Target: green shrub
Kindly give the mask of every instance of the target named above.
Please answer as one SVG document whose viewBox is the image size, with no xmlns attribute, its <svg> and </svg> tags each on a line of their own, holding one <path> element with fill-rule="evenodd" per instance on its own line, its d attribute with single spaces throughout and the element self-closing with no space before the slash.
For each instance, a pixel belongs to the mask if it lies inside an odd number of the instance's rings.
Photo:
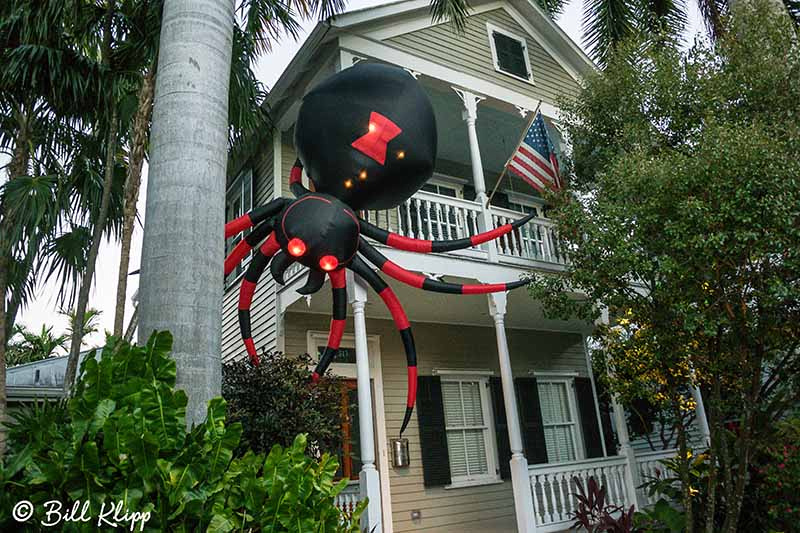
<svg viewBox="0 0 800 533">
<path fill-rule="evenodd" d="M 308 354 L 295 357 L 289 357 L 280 352 L 264 352 L 261 356 L 261 365 L 255 366 L 245 359 L 224 364 L 222 371 L 222 395 L 228 403 L 228 421 L 241 422 L 243 430 L 240 448 L 265 453 L 275 444 L 290 445 L 297 434 L 304 433 L 308 435 L 309 451 L 313 456 L 321 450 L 335 451 L 341 449 L 342 429 L 341 397 L 343 390 L 341 384 L 333 379 L 324 379 L 313 386 L 309 386 L 311 358 Z"/>
<path fill-rule="evenodd" d="M 110 338 L 99 362 L 93 352 L 85 361 L 72 398 L 65 402 L 40 405 L 19 413 L 9 428 L 9 452 L 0 468 L 0 531 L 19 530 L 21 526 L 10 517 L 15 502 L 25 499 L 34 503 L 35 515 L 26 522 L 29 531 L 46 529 L 40 524 L 54 520 L 45 514 L 45 502 L 55 500 L 70 508 L 74 501 L 87 502 L 89 522 L 62 522 L 55 530 L 72 531 L 93 531 L 98 529 L 98 517 L 117 501 L 129 512 L 151 513 L 145 524 L 120 524 L 127 529 L 155 531 L 213 531 L 312 532 L 357 531 L 362 504 L 352 516 L 344 516 L 334 505 L 334 499 L 347 482 L 334 483 L 337 461 L 325 453 L 318 462 L 305 455 L 306 437 L 300 434 L 287 449 L 276 445 L 266 457 L 252 452 L 233 458 L 243 431 L 239 423 L 225 425 L 226 403 L 220 397 L 209 402 L 206 422 L 187 431 L 185 425 L 186 394 L 175 388 L 175 363 L 169 356 L 173 340 L 169 332 L 155 333 L 143 348 Z"/>
</svg>

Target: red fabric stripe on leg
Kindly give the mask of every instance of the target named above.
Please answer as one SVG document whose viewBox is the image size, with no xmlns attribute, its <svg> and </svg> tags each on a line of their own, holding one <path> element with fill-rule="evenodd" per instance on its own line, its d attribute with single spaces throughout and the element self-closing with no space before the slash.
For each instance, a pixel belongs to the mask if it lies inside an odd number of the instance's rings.
<svg viewBox="0 0 800 533">
<path fill-rule="evenodd" d="M 331 321 L 328 341 L 327 346 L 335 349 L 339 348 L 341 340 L 345 326 L 346 321 L 342 320 L 332 319 Z"/>
<path fill-rule="evenodd" d="M 260 360 L 255 347 L 254 342 L 252 338 L 245 338 L 244 342 L 248 355 L 253 364 L 258 365 Z"/>
<path fill-rule="evenodd" d="M 296 165 L 292 167 L 290 172 L 289 183 L 291 184 L 301 182 L 302 178 L 302 167 Z"/>
<path fill-rule="evenodd" d="M 506 224 L 493 230 L 487 231 L 487 232 L 472 236 L 470 239 L 473 245 L 481 244 L 495 239 L 510 232 L 513 228 L 512 228 L 511 224 Z"/>
<path fill-rule="evenodd" d="M 495 292 L 502 292 L 507 290 L 505 283 L 498 283 L 496 284 L 468 285 L 462 285 L 462 294 L 483 294 Z"/>
<path fill-rule="evenodd" d="M 244 230 L 253 226 L 253 223 L 248 213 L 229 222 L 225 226 L 225 239 L 235 235 Z"/>
<path fill-rule="evenodd" d="M 413 408 L 416 399 L 417 389 L 417 366 L 410 366 L 407 368 L 408 378 L 407 408 Z"/>
<path fill-rule="evenodd" d="M 261 253 L 266 256 L 269 257 L 273 256 L 280 248 L 280 246 L 275 237 L 274 231 L 269 236 L 260 248 Z"/>
<path fill-rule="evenodd" d="M 432 241 L 428 240 L 422 240 L 405 237 L 394 233 L 389 233 L 389 234 L 386 244 L 394 248 L 421 253 L 430 253 L 432 250 Z"/>
<path fill-rule="evenodd" d="M 340 269 L 338 270 L 333 270 L 328 273 L 331 283 L 332 288 L 344 288 L 346 285 L 346 277 L 344 269 Z"/>
<path fill-rule="evenodd" d="M 243 259 L 251 249 L 250 245 L 244 240 L 243 240 L 238 243 L 225 260 L 224 265 L 224 273 L 227 277 Z"/>
<path fill-rule="evenodd" d="M 238 309 L 242 310 L 246 310 L 250 308 L 254 292 L 256 288 L 256 284 L 245 279 L 243 279 L 240 288 L 239 300 Z"/>
<path fill-rule="evenodd" d="M 387 287 L 379 293 L 379 295 L 385 303 L 391 314 L 398 330 L 403 330 L 409 327 L 410 325 L 405 312 L 396 295 L 390 287 Z"/>
<path fill-rule="evenodd" d="M 387 260 L 381 268 L 383 272 L 392 277 L 417 288 L 422 288 L 424 282 L 426 278 L 424 276 L 410 272 L 391 261 Z"/>
</svg>

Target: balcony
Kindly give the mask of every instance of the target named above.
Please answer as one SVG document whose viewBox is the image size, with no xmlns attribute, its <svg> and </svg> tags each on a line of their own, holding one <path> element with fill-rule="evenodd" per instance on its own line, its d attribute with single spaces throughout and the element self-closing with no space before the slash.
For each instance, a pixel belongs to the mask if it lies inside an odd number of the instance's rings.
<svg viewBox="0 0 800 533">
<path fill-rule="evenodd" d="M 424 191 L 420 191 L 395 209 L 380 211 L 368 211 L 361 214 L 366 220 L 388 231 L 407 237 L 426 240 L 445 240 L 465 238 L 480 232 L 479 225 L 482 218 L 480 203 L 445 196 Z M 559 250 L 554 228 L 551 221 L 541 218 L 534 218 L 516 231 L 511 232 L 496 240 L 499 258 L 499 262 L 524 267 L 563 267 L 567 262 Z M 498 227 L 523 217 L 522 213 L 491 206 L 491 216 L 494 227 Z M 487 245 L 482 245 L 446 254 L 488 261 Z"/>
</svg>

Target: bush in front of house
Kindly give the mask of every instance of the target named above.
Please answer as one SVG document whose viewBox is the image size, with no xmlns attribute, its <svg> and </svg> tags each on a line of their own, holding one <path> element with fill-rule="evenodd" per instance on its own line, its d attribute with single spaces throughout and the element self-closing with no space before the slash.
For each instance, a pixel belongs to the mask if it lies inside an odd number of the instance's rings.
<svg viewBox="0 0 800 533">
<path fill-rule="evenodd" d="M 149 519 L 123 523 L 121 528 L 151 531 L 208 531 L 317 532 L 356 531 L 363 504 L 352 515 L 344 516 L 333 501 L 346 484 L 333 482 L 338 466 L 336 459 L 326 454 L 317 461 L 306 455 L 306 435 L 298 435 L 288 447 L 274 446 L 267 456 L 249 451 L 237 457 L 242 433 L 241 423 L 226 424 L 226 402 L 219 397 L 209 402 L 206 422 L 186 430 L 186 393 L 175 389 L 175 362 L 169 357 L 173 339 L 168 332 L 155 333 L 143 348 L 110 337 L 99 361 L 94 352 L 86 358 L 72 397 L 62 402 L 38 405 L 15 414 L 16 421 L 9 427 L 9 451 L 0 467 L 0 530 L 18 530 L 22 527 L 10 516 L 15 503 L 27 499 L 34 504 L 35 513 L 26 523 L 29 530 L 47 529 L 41 525 L 55 518 L 45 514 L 45 503 L 54 500 L 62 503 L 66 512 L 75 501 L 89 502 L 86 515 L 94 518 L 87 522 L 63 522 L 54 527 L 58 530 L 97 531 L 97 519 L 106 508 L 120 501 L 123 511 L 149 513 Z"/>
<path fill-rule="evenodd" d="M 311 357 L 307 354 L 291 357 L 279 352 L 264 352 L 260 357 L 260 364 L 256 367 L 247 360 L 233 361 L 223 365 L 222 395 L 228 403 L 228 421 L 241 423 L 243 430 L 240 448 L 265 453 L 275 444 L 290 445 L 296 434 L 304 433 L 308 435 L 309 453 L 316 456 L 321 450 L 337 450 L 341 448 L 342 430 L 342 385 L 334 379 L 323 379 L 315 385 L 310 384 L 310 370 L 313 366 Z"/>
</svg>

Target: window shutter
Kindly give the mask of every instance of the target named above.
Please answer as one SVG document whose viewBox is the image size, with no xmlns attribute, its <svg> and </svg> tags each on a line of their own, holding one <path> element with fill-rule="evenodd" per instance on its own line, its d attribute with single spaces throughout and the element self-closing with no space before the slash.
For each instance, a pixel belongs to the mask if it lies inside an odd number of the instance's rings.
<svg viewBox="0 0 800 533">
<path fill-rule="evenodd" d="M 448 447 L 445 428 L 445 420 L 442 396 L 441 379 L 437 376 L 418 376 L 417 410 L 423 471 L 423 479 L 425 487 L 441 486 L 450 484 L 451 480 Z"/>
<path fill-rule="evenodd" d="M 529 464 L 547 463 L 547 452 L 536 378 L 525 377 L 515 379 L 517 394 L 526 457 Z"/>
<path fill-rule="evenodd" d="M 501 378 L 497 377 L 490 377 L 489 381 L 495 426 L 499 471 L 502 479 L 510 479 L 511 475 L 510 468 L 510 464 L 511 454 L 507 421 L 504 403 Z"/>
<path fill-rule="evenodd" d="M 576 377 L 574 381 L 581 426 L 584 440 L 586 456 L 588 458 L 603 457 L 600 429 L 597 418 L 597 413 L 595 409 L 595 402 L 590 379 L 583 377 Z"/>
<path fill-rule="evenodd" d="M 474 201 L 476 198 L 476 192 L 474 186 L 466 184 L 464 184 L 463 189 L 463 196 L 464 200 L 470 201 Z"/>
</svg>

